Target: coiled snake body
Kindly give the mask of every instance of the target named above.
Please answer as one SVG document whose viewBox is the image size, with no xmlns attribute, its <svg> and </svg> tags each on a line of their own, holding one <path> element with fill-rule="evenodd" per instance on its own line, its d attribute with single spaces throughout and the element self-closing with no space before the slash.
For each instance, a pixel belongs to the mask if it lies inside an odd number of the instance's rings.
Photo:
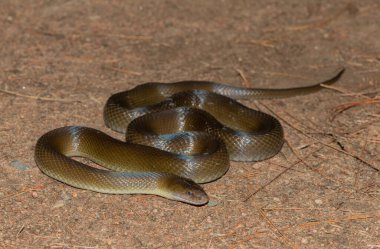
<svg viewBox="0 0 380 249">
<path fill-rule="evenodd" d="M 229 167 L 229 160 L 238 161 L 255 161 L 264 160 L 277 154 L 283 145 L 283 129 L 278 120 L 270 115 L 248 108 L 233 99 L 256 99 L 288 97 L 315 92 L 323 88 L 320 84 L 334 84 L 345 71 L 341 70 L 336 76 L 324 82 L 305 87 L 282 89 L 252 89 L 235 87 L 211 82 L 197 81 L 188 81 L 172 83 L 148 83 L 140 85 L 130 90 L 112 95 L 108 100 L 104 109 L 104 119 L 107 126 L 116 131 L 126 134 L 126 142 L 120 141 L 92 128 L 73 126 L 59 128 L 48 132 L 38 139 L 35 150 L 35 160 L 39 168 L 48 176 L 75 187 L 111 194 L 152 194 L 195 205 L 202 205 L 208 202 L 208 196 L 198 184 L 213 181 L 224 175 Z M 72 159 L 73 156 L 85 157 L 111 170 L 94 168 Z"/>
</svg>

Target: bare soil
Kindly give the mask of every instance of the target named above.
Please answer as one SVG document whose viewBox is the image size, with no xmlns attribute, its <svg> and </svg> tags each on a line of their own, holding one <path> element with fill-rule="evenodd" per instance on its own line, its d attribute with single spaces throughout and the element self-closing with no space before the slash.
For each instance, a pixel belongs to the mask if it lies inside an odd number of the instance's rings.
<svg viewBox="0 0 380 249">
<path fill-rule="evenodd" d="M 0 208 L 0 248 L 380 248 L 380 98 L 380 2 L 375 0 L 310 1 L 306 0 L 208 1 L 124 1 L 120 0 L 100 1 L 2 0 L 0 4 Z M 308 85 L 331 77 L 341 66 L 347 69 L 341 80 L 331 89 L 326 89 L 316 94 L 288 99 L 244 102 L 248 106 L 273 114 L 283 122 L 287 143 L 278 155 L 269 160 L 257 163 L 232 163 L 230 170 L 221 180 L 203 186 L 211 198 L 209 205 L 196 207 L 154 196 L 106 195 L 73 188 L 52 179 L 41 173 L 33 159 L 35 141 L 47 131 L 64 125 L 82 125 L 96 128 L 121 139 L 121 135 L 107 130 L 102 119 L 102 108 L 110 95 L 148 81 L 209 80 L 239 86 L 274 88 Z"/>
</svg>

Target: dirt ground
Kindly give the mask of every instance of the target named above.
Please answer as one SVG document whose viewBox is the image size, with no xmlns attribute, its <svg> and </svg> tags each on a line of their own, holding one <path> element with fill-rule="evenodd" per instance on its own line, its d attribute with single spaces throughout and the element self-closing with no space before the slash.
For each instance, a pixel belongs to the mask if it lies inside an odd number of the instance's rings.
<svg viewBox="0 0 380 249">
<path fill-rule="evenodd" d="M 306 0 L 208 1 L 85 1 L 40 1 L 2 0 L 0 4 L 0 166 L 0 248 L 372 248 L 380 248 L 380 35 L 380 2 L 375 0 L 310 1 Z M 330 78 L 341 66 L 347 69 L 341 80 L 331 88 L 312 95 L 287 99 L 243 102 L 249 106 L 273 114 L 282 121 L 288 144 L 272 159 L 257 163 L 233 163 L 228 173 L 219 180 L 203 186 L 212 200 L 207 206 L 196 207 L 153 196 L 121 196 L 101 194 L 69 187 L 42 174 L 35 164 L 33 156 L 36 140 L 47 131 L 64 125 L 82 125 L 97 128 L 122 140 L 122 136 L 105 128 L 102 117 L 103 106 L 110 95 L 148 81 L 209 80 L 239 86 L 274 88 L 306 85 Z"/>
</svg>

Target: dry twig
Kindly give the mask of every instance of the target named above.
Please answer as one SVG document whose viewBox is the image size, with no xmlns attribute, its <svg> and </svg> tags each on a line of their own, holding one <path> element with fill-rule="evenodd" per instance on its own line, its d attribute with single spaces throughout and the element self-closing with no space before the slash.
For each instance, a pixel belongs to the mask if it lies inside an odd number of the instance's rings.
<svg viewBox="0 0 380 249">
<path fill-rule="evenodd" d="M 68 99 L 54 98 L 37 96 L 31 95 L 27 95 L 16 92 L 3 89 L 0 89 L 0 92 L 11 95 L 19 97 L 27 98 L 37 100 L 47 101 L 60 102 L 66 103 L 79 102 L 83 102 L 80 100 L 74 100 Z"/>
<path fill-rule="evenodd" d="M 310 156 L 316 152 L 320 151 L 322 149 L 320 148 L 308 154 L 303 158 L 298 158 L 299 160 L 295 162 L 290 166 L 286 168 L 286 169 L 282 171 L 276 176 L 267 183 L 263 185 L 255 191 L 247 196 L 244 200 L 244 202 L 246 202 L 255 195 L 269 185 L 279 178 L 281 176 L 291 169 L 296 165 L 301 162 L 302 162 Z"/>
<path fill-rule="evenodd" d="M 289 247 L 294 249 L 298 248 L 298 247 L 294 245 L 290 245 L 292 244 L 286 236 L 280 231 L 278 227 L 276 227 L 272 221 L 268 218 L 265 212 L 261 209 L 259 209 L 259 212 L 261 216 L 269 226 L 273 233 L 278 237 Z"/>
<path fill-rule="evenodd" d="M 380 171 L 380 169 L 373 165 L 374 164 L 361 157 L 348 151 L 337 148 L 331 145 L 309 135 L 305 132 L 293 125 L 283 118 L 277 115 L 277 116 L 280 120 L 288 125 L 308 138 L 309 138 L 315 141 L 339 152 L 352 157 L 361 162 L 367 166 L 378 172 Z M 274 113 L 274 111 L 266 105 L 262 103 L 260 104 L 262 105 L 267 108 L 267 109 L 273 113 Z"/>
<path fill-rule="evenodd" d="M 376 97 L 368 99 L 364 99 L 364 100 L 350 102 L 342 104 L 336 107 L 335 108 L 335 112 L 336 110 L 337 114 L 341 113 L 351 108 L 359 106 L 366 105 L 379 104 L 380 102 L 380 96 L 376 96 Z"/>
</svg>

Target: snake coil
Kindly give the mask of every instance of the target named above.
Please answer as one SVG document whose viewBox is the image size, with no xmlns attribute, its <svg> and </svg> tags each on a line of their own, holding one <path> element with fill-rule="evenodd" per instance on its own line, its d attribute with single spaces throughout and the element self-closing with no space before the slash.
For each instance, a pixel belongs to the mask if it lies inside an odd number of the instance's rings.
<svg viewBox="0 0 380 249">
<path fill-rule="evenodd" d="M 283 143 L 283 129 L 279 121 L 272 116 L 249 108 L 239 103 L 234 99 L 255 99 L 282 98 L 315 92 L 323 88 L 323 84 L 334 84 L 343 74 L 344 68 L 334 77 L 321 83 L 304 87 L 283 89 L 249 89 L 202 81 L 187 81 L 171 83 L 148 83 L 140 85 L 130 90 L 114 94 L 108 100 L 104 109 L 104 119 L 106 126 L 117 132 L 126 133 L 126 142 L 120 141 L 92 128 L 76 126 L 62 127 L 48 132 L 38 139 L 35 149 L 35 161 L 42 172 L 55 179 L 75 187 L 103 193 L 118 194 L 151 194 L 195 205 L 202 205 L 208 202 L 208 196 L 198 183 L 211 182 L 223 176 L 229 168 L 229 161 L 257 161 L 267 159 L 275 155 L 281 150 Z M 85 157 L 110 170 L 94 168 L 72 159 L 73 156 Z"/>
</svg>

